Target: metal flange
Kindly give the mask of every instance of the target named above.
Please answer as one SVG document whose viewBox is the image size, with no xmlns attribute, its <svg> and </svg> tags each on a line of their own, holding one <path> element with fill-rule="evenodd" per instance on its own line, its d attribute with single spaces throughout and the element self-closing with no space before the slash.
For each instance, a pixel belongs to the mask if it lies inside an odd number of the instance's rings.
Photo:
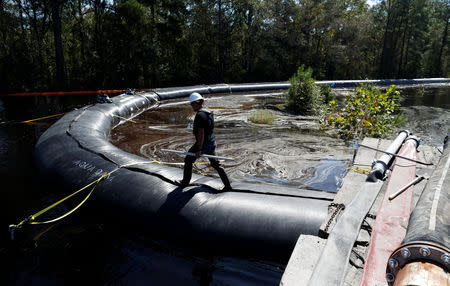
<svg viewBox="0 0 450 286">
<path fill-rule="evenodd" d="M 406 264 L 413 262 L 428 262 L 437 265 L 447 272 L 449 271 L 450 261 L 450 253 L 449 249 L 436 243 L 425 241 L 415 241 L 404 244 L 395 250 L 390 257 L 386 269 L 386 280 L 390 286 L 393 284 L 398 273 Z"/>
</svg>

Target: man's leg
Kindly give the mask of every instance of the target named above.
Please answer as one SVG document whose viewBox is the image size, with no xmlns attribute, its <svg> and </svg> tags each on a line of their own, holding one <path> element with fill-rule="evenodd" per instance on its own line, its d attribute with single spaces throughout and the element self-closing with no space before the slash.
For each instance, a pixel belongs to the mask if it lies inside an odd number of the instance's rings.
<svg viewBox="0 0 450 286">
<path fill-rule="evenodd" d="M 224 185 L 224 190 L 232 190 L 230 182 L 226 173 L 222 166 L 220 165 L 219 161 L 211 158 L 209 158 L 211 165 L 218 173 Z"/>
<path fill-rule="evenodd" d="M 192 174 L 193 163 L 196 161 L 196 157 L 192 156 L 186 156 L 184 162 L 184 166 L 183 177 L 182 181 L 179 182 L 181 186 L 187 186 L 191 180 Z M 196 145 L 194 145 L 187 151 L 194 153 L 197 148 Z"/>
<path fill-rule="evenodd" d="M 180 183 L 180 185 L 185 186 L 187 186 L 191 180 L 192 174 L 193 163 L 194 163 L 196 158 L 192 156 L 186 156 L 184 163 L 183 179 L 182 180 Z"/>
</svg>

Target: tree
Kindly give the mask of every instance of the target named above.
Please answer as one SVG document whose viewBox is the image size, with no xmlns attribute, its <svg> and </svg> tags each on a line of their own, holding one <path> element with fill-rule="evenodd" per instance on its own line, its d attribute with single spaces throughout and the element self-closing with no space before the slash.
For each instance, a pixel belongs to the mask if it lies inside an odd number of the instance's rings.
<svg viewBox="0 0 450 286">
<path fill-rule="evenodd" d="M 55 50 L 57 83 L 58 87 L 62 88 L 66 88 L 65 64 L 64 53 L 63 49 L 62 38 L 61 33 L 62 35 L 61 22 L 60 13 L 59 9 L 61 4 L 58 0 L 51 0 L 52 10 L 53 31 L 54 35 L 54 44 Z"/>
<path fill-rule="evenodd" d="M 149 87 L 226 82 L 271 81 L 287 80 L 302 64 L 313 68 L 315 79 L 337 79 L 405 77 L 448 76 L 449 48 L 448 42 L 449 4 L 447 0 L 385 0 L 369 9 L 364 0 L 335 1 L 331 0 L 217 0 L 211 1 L 183 0 L 0 0 L 0 88 L 4 91 L 75 89 Z"/>
<path fill-rule="evenodd" d="M 432 11 L 429 23 L 429 45 L 425 54 L 426 66 L 426 73 L 432 76 L 439 76 L 448 74 L 449 49 L 448 48 L 448 28 L 450 20 L 450 3 L 446 1 L 434 1 L 432 7 Z"/>
</svg>

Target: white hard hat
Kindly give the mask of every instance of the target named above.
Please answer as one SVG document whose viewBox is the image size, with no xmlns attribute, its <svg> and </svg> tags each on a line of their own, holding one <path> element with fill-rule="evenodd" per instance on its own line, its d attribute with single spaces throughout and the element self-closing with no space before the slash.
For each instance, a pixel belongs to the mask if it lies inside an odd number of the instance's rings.
<svg viewBox="0 0 450 286">
<path fill-rule="evenodd" d="M 193 92 L 192 94 L 191 92 L 189 99 L 190 103 L 191 103 L 198 100 L 203 100 L 203 98 L 199 93 L 195 92 Z"/>
</svg>

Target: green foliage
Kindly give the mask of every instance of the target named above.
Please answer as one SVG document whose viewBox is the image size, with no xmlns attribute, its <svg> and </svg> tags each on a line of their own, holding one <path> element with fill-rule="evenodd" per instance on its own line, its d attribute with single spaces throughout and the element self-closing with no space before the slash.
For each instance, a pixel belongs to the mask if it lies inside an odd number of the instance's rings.
<svg viewBox="0 0 450 286">
<path fill-rule="evenodd" d="M 315 84 L 315 80 L 311 77 L 313 72 L 311 68 L 305 68 L 303 64 L 298 69 L 296 73 L 290 78 L 290 86 L 286 95 L 286 109 L 290 112 L 297 114 L 313 114 L 317 112 L 319 108 L 323 101 L 323 97 L 321 93 L 321 89 Z"/>
<path fill-rule="evenodd" d="M 326 103 L 330 102 L 330 101 L 335 99 L 332 93 L 332 90 L 330 85 L 326 84 L 322 84 L 321 86 L 320 84 L 320 91 L 322 95 L 323 99 L 323 102 Z"/>
<path fill-rule="evenodd" d="M 393 84 L 386 92 L 382 92 L 381 90 L 370 85 L 362 85 L 354 92 L 350 93 L 346 96 L 342 107 L 339 107 L 335 100 L 331 101 L 324 109 L 320 127 L 322 129 L 329 127 L 338 129 L 342 138 L 347 139 L 366 136 L 380 137 L 390 132 L 393 124 L 397 124 L 404 123 L 405 117 L 398 113 L 400 105 L 395 101 L 398 99 L 399 93 Z"/>
<path fill-rule="evenodd" d="M 313 76 L 318 79 L 448 77 L 450 69 L 448 35 L 448 0 L 405 0 L 377 1 L 376 5 L 369 7 L 365 0 L 337 1 L 222 0 L 218 1 L 176 0 L 82 0 L 60 1 L 37 0 L 31 1 L 8 0 L 0 3 L 0 92 L 55 90 L 60 87 L 58 71 L 65 69 L 65 86 L 70 90 L 105 88 L 145 88 L 226 82 L 247 82 L 280 81 L 291 77 L 301 62 L 314 70 Z M 52 23 L 52 6 L 57 3 L 61 21 L 61 32 Z M 59 40 L 55 46 L 54 32 L 61 35 L 62 49 Z M 55 57 L 55 47 L 59 56 Z"/>
<path fill-rule="evenodd" d="M 400 110 L 400 111 L 394 118 L 392 122 L 392 125 L 397 126 L 401 126 L 405 124 L 408 120 L 408 117 L 404 114 L 403 110 Z"/>
<path fill-rule="evenodd" d="M 249 120 L 254 123 L 261 124 L 272 124 L 276 117 L 270 110 L 265 109 L 263 110 L 257 110 L 251 113 Z"/>
</svg>

